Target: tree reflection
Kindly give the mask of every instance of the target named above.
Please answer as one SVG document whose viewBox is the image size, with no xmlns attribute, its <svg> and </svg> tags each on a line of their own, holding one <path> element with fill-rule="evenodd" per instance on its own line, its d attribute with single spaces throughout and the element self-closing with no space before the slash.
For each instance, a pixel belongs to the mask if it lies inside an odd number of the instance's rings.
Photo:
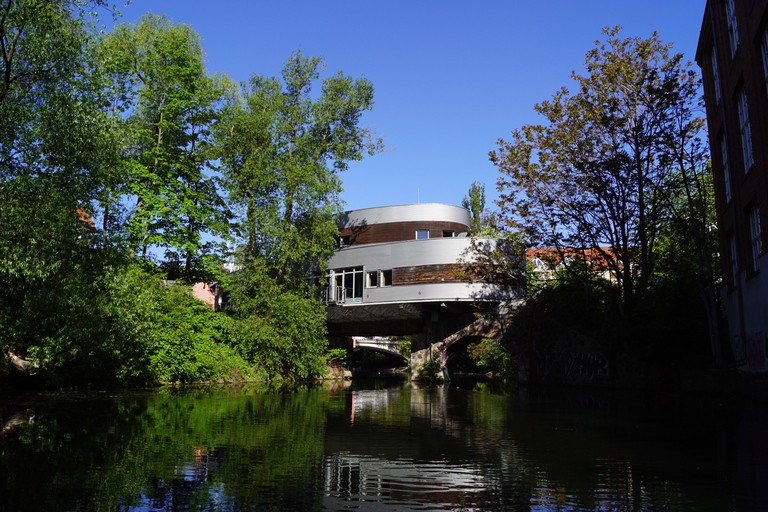
<svg viewBox="0 0 768 512">
<path fill-rule="evenodd" d="M 728 503 L 739 502 L 741 511 L 760 508 L 761 492 L 734 484 L 740 495 L 732 496 L 723 482 L 733 478 L 746 481 L 766 467 L 766 452 L 752 449 L 766 424 L 765 418 L 750 418 L 749 430 L 737 421 L 709 421 L 701 411 L 628 397 L 539 393 L 536 397 L 494 384 L 484 386 L 453 384 L 435 387 L 340 384 L 330 388 L 294 387 L 289 389 L 239 388 L 168 388 L 144 392 L 63 394 L 0 403 L 0 510 L 308 510 L 380 507 L 397 509 L 570 510 L 729 509 Z"/>
</svg>

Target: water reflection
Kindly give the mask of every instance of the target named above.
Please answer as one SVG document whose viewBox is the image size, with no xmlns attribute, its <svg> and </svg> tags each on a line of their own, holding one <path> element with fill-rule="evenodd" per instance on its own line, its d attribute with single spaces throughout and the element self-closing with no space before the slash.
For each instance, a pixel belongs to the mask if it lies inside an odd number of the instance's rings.
<svg viewBox="0 0 768 512">
<path fill-rule="evenodd" d="M 454 382 L 447 386 L 425 387 L 377 382 L 274 390 L 254 387 L 165 389 L 157 391 L 18 396 L 0 401 L 0 510 L 218 510 L 739 510 L 765 510 L 768 500 L 759 476 L 767 474 L 766 418 L 746 409 L 644 396 L 521 390 L 501 383 Z"/>
</svg>

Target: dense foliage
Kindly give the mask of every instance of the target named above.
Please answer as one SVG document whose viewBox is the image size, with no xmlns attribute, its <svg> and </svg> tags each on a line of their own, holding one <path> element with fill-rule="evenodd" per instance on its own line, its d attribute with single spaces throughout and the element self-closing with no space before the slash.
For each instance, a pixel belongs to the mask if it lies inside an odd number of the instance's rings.
<svg viewBox="0 0 768 512">
<path fill-rule="evenodd" d="M 676 54 L 654 34 L 649 38 L 618 38 L 619 29 L 605 29 L 606 40 L 587 53 L 585 75 L 572 73 L 576 92 L 564 88 L 534 108 L 546 119 L 546 124 L 522 126 L 489 155 L 500 171 L 501 216 L 507 236 L 555 253 L 560 273 L 540 291 L 530 311 L 533 319 L 544 309 L 568 325 L 586 327 L 594 334 L 617 340 L 624 350 L 662 353 L 691 351 L 689 340 L 711 339 L 709 348 L 699 342 L 696 352 L 708 349 L 714 364 L 722 364 L 717 293 L 717 250 L 711 178 L 703 119 L 697 116 L 700 105 L 699 78 L 680 54 Z"/>
<path fill-rule="evenodd" d="M 200 37 L 189 27 L 149 13 L 134 24 L 117 24 L 109 31 L 100 30 L 98 12 L 110 12 L 103 0 L 9 0 L 0 4 L 0 119 L 0 278 L 4 285 L 0 294 L 0 379 L 49 385 L 100 383 L 186 382 L 250 378 L 305 378 L 322 373 L 326 345 L 324 312 L 307 279 L 309 264 L 319 265 L 334 245 L 334 215 L 341 210 L 339 173 L 352 161 L 379 150 L 380 142 L 359 126 L 360 115 L 373 105 L 373 84 L 338 73 L 323 80 L 320 94 L 310 95 L 312 83 L 320 78 L 321 59 L 296 53 L 287 62 L 281 79 L 256 76 L 240 90 L 226 77 L 207 73 Z M 189 290 L 195 281 L 223 282 L 230 288 L 233 308 L 217 312 L 192 297 Z M 238 247 L 236 273 L 224 276 L 225 246 Z"/>
</svg>

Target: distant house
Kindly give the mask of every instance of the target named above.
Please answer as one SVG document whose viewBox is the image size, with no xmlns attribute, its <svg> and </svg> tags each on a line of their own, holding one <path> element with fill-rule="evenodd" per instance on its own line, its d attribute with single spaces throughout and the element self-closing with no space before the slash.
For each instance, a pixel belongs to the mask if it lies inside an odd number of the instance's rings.
<svg viewBox="0 0 768 512">
<path fill-rule="evenodd" d="M 612 265 L 605 259 L 613 256 L 613 250 L 609 247 L 603 247 L 599 250 L 594 248 L 582 249 L 567 248 L 563 249 L 545 248 L 531 248 L 526 250 L 526 259 L 531 265 L 534 273 L 540 280 L 549 280 L 554 278 L 557 272 L 565 268 L 568 264 L 580 261 L 584 262 L 588 268 L 594 271 L 595 275 L 612 282 L 616 282 L 617 280 L 612 268 L 616 264 Z"/>
<path fill-rule="evenodd" d="M 744 372 L 768 372 L 768 234 L 760 227 L 768 223 L 768 0 L 707 0 L 696 55 L 697 64 L 701 67 L 713 173 L 723 281 L 721 293 L 724 311 L 728 319 L 729 339 L 737 367 Z"/>
<path fill-rule="evenodd" d="M 199 300 L 203 302 L 215 311 L 219 311 L 229 309 L 229 294 L 223 288 L 219 282 L 214 281 L 210 283 L 200 282 L 195 283 L 192 287 L 192 295 Z"/>
</svg>

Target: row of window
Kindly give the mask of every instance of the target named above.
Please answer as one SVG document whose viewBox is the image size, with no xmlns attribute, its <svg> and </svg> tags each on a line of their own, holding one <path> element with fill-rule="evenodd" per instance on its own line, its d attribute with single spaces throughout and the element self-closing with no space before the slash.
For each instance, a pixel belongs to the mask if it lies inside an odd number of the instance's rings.
<svg viewBox="0 0 768 512">
<path fill-rule="evenodd" d="M 347 300 L 361 300 L 363 297 L 363 292 L 364 288 L 388 287 L 392 285 L 392 269 L 365 271 L 362 266 L 331 270 L 329 277 L 329 282 L 333 284 L 330 288 L 330 300 L 339 302 Z"/>
<path fill-rule="evenodd" d="M 752 267 L 754 271 L 759 271 L 759 258 L 762 251 L 762 244 L 760 220 L 758 207 L 755 205 L 748 209 L 748 214 L 750 237 L 750 244 L 752 255 Z M 734 285 L 738 284 L 738 263 L 736 238 L 735 234 L 732 230 L 728 236 L 730 248 L 732 275 Z"/>
<path fill-rule="evenodd" d="M 428 239 L 431 232 L 428 229 L 417 229 L 415 232 L 415 240 Z M 346 247 L 350 245 L 351 239 L 350 235 L 344 235 L 339 237 L 339 247 Z M 454 237 L 456 233 L 452 230 L 442 230 L 442 237 Z"/>
<path fill-rule="evenodd" d="M 749 110 L 745 88 L 742 86 L 736 97 L 736 106 L 738 114 L 739 127 L 745 174 L 749 171 L 754 162 L 751 129 L 749 119 Z M 738 31 L 733 0 L 726 0 L 726 10 L 731 56 L 734 57 L 739 44 Z M 731 180 L 725 133 L 720 133 L 720 146 L 724 172 L 726 200 L 731 201 Z M 719 66 L 717 58 L 716 47 L 713 46 L 711 60 L 713 75 L 715 98 L 719 105 L 722 97 Z M 766 89 L 768 92 L 768 27 L 766 27 L 761 43 L 761 51 Z"/>
<path fill-rule="evenodd" d="M 738 124 L 745 174 L 749 172 L 754 163 L 752 135 L 746 91 L 743 84 L 735 96 L 735 105 L 738 115 Z M 759 257 L 762 251 L 761 231 L 758 206 L 753 205 L 747 211 L 749 225 L 750 245 L 752 256 L 752 267 L 755 272 L 759 269 Z M 728 33 L 728 39 L 731 57 L 734 58 L 739 45 L 739 35 L 734 0 L 726 0 L 725 4 Z M 730 202 L 732 198 L 731 177 L 731 165 L 727 145 L 727 137 L 724 129 L 719 135 L 719 147 L 721 154 L 726 201 Z M 711 58 L 715 98 L 718 105 L 722 99 L 722 94 L 719 63 L 717 57 L 716 47 L 713 47 Z M 738 265 L 736 235 L 732 230 L 728 236 L 731 260 L 733 282 L 738 284 Z M 768 92 L 768 28 L 767 26 L 760 44 L 766 90 Z"/>
</svg>

